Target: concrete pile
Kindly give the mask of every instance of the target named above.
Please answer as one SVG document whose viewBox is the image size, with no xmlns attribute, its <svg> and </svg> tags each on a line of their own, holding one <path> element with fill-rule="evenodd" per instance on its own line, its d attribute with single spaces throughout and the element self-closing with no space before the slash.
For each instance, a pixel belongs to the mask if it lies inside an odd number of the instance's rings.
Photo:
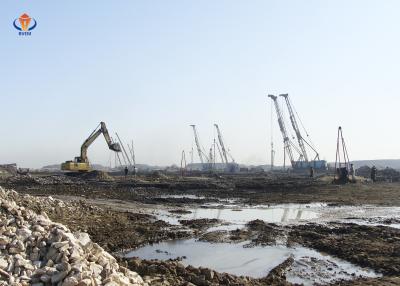
<svg viewBox="0 0 400 286">
<path fill-rule="evenodd" d="M 15 191 L 6 191 L 0 187 L 0 285 L 32 285 L 36 286 L 55 285 L 65 286 L 106 285 L 110 286 L 123 285 L 146 285 L 138 274 L 120 266 L 114 257 L 107 253 L 97 244 L 92 242 L 87 233 L 71 233 L 68 228 L 63 225 L 51 221 L 44 212 L 39 215 L 28 209 L 19 205 L 11 198 L 20 196 Z"/>
</svg>

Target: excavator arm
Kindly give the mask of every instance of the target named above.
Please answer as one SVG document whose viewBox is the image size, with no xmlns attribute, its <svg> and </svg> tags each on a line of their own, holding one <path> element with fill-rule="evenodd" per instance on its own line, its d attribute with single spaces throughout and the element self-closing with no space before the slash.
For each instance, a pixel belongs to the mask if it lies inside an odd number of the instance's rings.
<svg viewBox="0 0 400 286">
<path fill-rule="evenodd" d="M 67 161 L 61 165 L 61 170 L 75 171 L 79 171 L 84 172 L 90 170 L 89 161 L 87 155 L 87 151 L 91 144 L 92 144 L 102 133 L 106 141 L 110 150 L 117 152 L 121 152 L 121 148 L 119 143 L 113 142 L 109 134 L 104 122 L 101 122 L 96 128 L 83 143 L 81 147 L 81 152 L 79 157 L 76 157 L 74 161 Z"/>
<path fill-rule="evenodd" d="M 100 124 L 84 142 L 81 147 L 81 152 L 80 161 L 83 162 L 88 162 L 87 151 L 89 147 L 97 138 L 100 134 L 103 134 L 106 141 L 110 150 L 117 152 L 121 152 L 121 148 L 119 144 L 120 143 L 113 143 L 109 134 L 106 126 L 104 122 L 101 122 Z"/>
</svg>

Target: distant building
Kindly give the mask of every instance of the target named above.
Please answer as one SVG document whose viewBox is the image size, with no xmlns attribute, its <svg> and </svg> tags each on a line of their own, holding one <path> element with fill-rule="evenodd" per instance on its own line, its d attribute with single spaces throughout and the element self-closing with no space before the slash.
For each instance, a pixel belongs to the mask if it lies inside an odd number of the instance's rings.
<svg viewBox="0 0 400 286">
<path fill-rule="evenodd" d="M 198 163 L 194 163 L 192 164 L 188 164 L 186 168 L 188 172 L 189 171 L 201 171 L 205 172 L 208 171 L 212 171 L 230 173 L 235 173 L 239 172 L 240 169 L 238 164 L 236 163 L 227 163 L 229 164 L 221 163 L 204 163 L 206 164 Z"/>
</svg>

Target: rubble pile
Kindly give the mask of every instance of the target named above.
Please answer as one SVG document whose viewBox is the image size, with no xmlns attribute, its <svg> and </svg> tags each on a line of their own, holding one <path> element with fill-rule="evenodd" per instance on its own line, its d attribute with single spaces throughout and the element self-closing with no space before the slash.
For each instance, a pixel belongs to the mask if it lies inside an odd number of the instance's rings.
<svg viewBox="0 0 400 286">
<path fill-rule="evenodd" d="M 11 192 L 6 192 L 7 196 L 3 198 L 0 191 L 0 198 L 13 201 L 20 206 L 28 208 L 38 213 L 44 212 L 51 217 L 55 215 L 58 217 L 73 213 L 77 217 L 81 216 L 82 211 L 99 212 L 102 210 L 98 207 L 90 205 L 81 200 L 76 200 L 68 203 L 50 196 L 46 197 L 40 197 L 28 195 L 21 195 L 16 192 L 10 191 Z"/>
<path fill-rule="evenodd" d="M 42 176 L 43 177 L 37 176 L 32 176 L 28 174 L 29 175 L 18 175 L 12 176 L 7 178 L 4 183 L 6 184 L 13 185 L 44 185 L 67 184 L 76 184 L 83 183 L 78 178 L 70 177 L 62 175 L 58 175 Z"/>
<path fill-rule="evenodd" d="M 4 164 L 0 165 L 0 174 L 3 175 L 13 175 L 17 174 L 17 165 L 15 164 Z"/>
<path fill-rule="evenodd" d="M 107 173 L 108 172 L 95 170 L 87 173 L 84 173 L 81 177 L 82 179 L 89 180 L 109 181 L 114 181 L 114 178 Z"/>
<path fill-rule="evenodd" d="M 72 233 L 64 225 L 52 222 L 43 211 L 40 215 L 18 204 L 11 198 L 20 196 L 15 191 L 6 191 L 0 187 L 0 285 L 33 285 L 37 286 L 54 285 L 68 286 L 81 285 L 106 285 L 110 286 L 119 285 L 146 285 L 138 274 L 120 266 L 114 257 L 107 253 L 97 244 L 92 242 L 87 233 Z"/>
</svg>

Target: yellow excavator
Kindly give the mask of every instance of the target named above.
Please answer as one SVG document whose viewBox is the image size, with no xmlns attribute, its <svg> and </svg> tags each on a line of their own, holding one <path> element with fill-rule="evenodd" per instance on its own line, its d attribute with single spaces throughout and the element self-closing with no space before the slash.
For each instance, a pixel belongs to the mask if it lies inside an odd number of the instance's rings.
<svg viewBox="0 0 400 286">
<path fill-rule="evenodd" d="M 91 170 L 91 169 L 87 155 L 87 150 L 90 145 L 94 142 L 101 133 L 103 134 L 110 150 L 117 152 L 121 152 L 121 148 L 119 144 L 112 141 L 111 137 L 109 135 L 108 131 L 104 122 L 100 122 L 100 123 L 96 128 L 84 142 L 81 147 L 81 153 L 79 157 L 75 157 L 74 161 L 67 161 L 61 164 L 61 168 L 62 170 L 78 172 L 87 172 Z"/>
</svg>

